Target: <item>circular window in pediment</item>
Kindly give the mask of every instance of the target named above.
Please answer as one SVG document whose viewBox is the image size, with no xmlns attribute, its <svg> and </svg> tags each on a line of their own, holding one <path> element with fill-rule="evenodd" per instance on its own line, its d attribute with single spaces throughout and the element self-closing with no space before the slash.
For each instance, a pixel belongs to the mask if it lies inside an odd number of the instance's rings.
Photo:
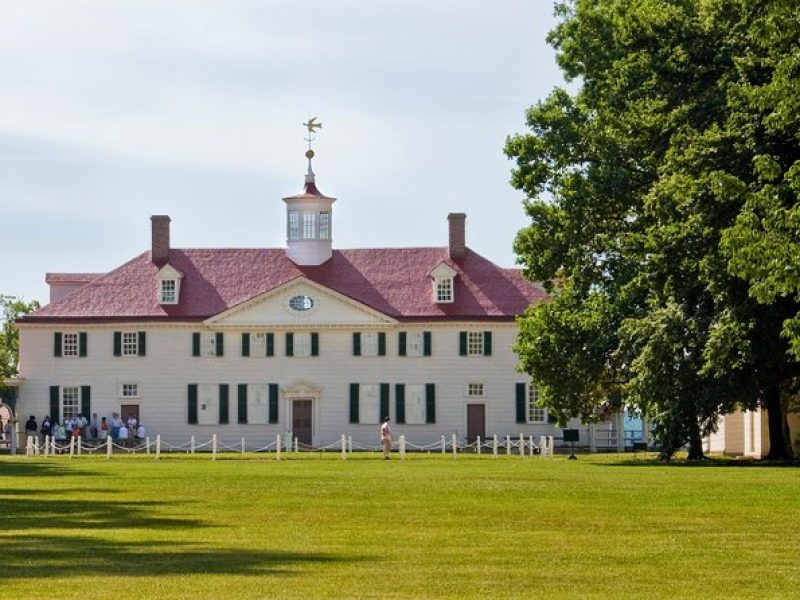
<svg viewBox="0 0 800 600">
<path fill-rule="evenodd" d="M 289 299 L 288 306 L 293 310 L 299 312 L 305 312 L 311 310 L 314 306 L 314 300 L 310 296 L 306 295 L 295 295 Z"/>
</svg>

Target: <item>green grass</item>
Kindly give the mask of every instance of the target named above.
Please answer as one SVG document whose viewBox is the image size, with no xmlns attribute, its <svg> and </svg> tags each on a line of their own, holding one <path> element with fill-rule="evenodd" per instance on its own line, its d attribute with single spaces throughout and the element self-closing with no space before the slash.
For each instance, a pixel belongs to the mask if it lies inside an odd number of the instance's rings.
<svg viewBox="0 0 800 600">
<path fill-rule="evenodd" d="M 208 456 L 166 456 L 158 463 L 152 457 L 0 458 L 0 499 L 2 506 L 0 541 L 0 598 L 165 598 L 360 597 L 393 598 L 456 597 L 707 597 L 798 597 L 800 590 L 800 470 L 790 467 L 748 466 L 720 463 L 710 466 L 668 466 L 617 456 L 582 457 L 577 461 L 532 458 L 419 455 L 385 462 L 370 453 L 343 462 L 335 455 L 313 455 L 276 462 L 266 455 L 210 461 Z"/>
</svg>

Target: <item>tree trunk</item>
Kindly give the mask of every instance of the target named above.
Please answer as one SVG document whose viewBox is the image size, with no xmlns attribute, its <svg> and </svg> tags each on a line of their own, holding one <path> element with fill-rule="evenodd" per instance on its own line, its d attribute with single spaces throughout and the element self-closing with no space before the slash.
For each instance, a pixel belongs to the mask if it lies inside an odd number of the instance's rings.
<svg viewBox="0 0 800 600">
<path fill-rule="evenodd" d="M 689 445 L 688 460 L 701 460 L 705 458 L 703 450 L 702 438 L 700 432 L 698 421 L 694 418 L 689 421 Z"/>
<path fill-rule="evenodd" d="M 766 460 L 782 460 L 792 458 L 792 453 L 790 437 L 786 433 L 788 430 L 788 424 L 785 411 L 781 401 L 780 384 L 776 381 L 771 383 L 765 392 L 764 401 L 764 407 L 767 411 L 768 419 L 770 448 Z"/>
</svg>

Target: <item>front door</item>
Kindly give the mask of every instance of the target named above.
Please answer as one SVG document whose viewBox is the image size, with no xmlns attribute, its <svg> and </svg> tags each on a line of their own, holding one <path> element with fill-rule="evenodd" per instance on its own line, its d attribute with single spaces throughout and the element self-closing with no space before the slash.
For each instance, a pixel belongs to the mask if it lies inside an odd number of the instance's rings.
<svg viewBox="0 0 800 600">
<path fill-rule="evenodd" d="M 141 423 L 140 419 L 139 408 L 139 404 L 123 404 L 120 408 L 120 417 L 127 427 L 127 424 L 130 416 L 132 415 L 136 420 L 138 425 Z M 132 431 L 133 432 L 129 432 L 129 436 L 133 438 L 136 432 Z M 86 418 L 88 419 L 92 416 L 87 414 Z"/>
<path fill-rule="evenodd" d="M 479 435 L 483 441 L 485 438 L 485 404 L 469 404 L 467 407 L 467 433 L 468 443 L 473 443 Z"/>
<path fill-rule="evenodd" d="M 312 400 L 308 399 L 295 399 L 292 404 L 292 413 L 293 433 L 299 443 L 309 447 L 312 445 Z"/>
</svg>

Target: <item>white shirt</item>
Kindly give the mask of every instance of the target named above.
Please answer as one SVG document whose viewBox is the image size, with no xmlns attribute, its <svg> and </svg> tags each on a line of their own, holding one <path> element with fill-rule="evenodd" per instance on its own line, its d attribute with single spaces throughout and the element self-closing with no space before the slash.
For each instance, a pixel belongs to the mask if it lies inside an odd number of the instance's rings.
<svg viewBox="0 0 800 600">
<path fill-rule="evenodd" d="M 128 429 L 123 425 L 122 425 L 119 430 L 118 435 L 118 439 L 128 439 Z"/>
</svg>

